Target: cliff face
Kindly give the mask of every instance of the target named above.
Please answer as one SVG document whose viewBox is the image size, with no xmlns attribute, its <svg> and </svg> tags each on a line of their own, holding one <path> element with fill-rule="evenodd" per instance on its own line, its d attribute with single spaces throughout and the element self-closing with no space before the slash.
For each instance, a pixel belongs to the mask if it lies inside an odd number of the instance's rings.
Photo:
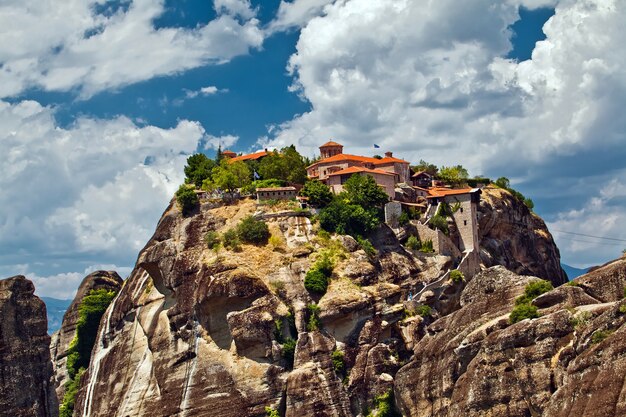
<svg viewBox="0 0 626 417">
<path fill-rule="evenodd" d="M 69 377 L 67 373 L 66 364 L 69 346 L 75 335 L 77 322 L 79 318 L 79 307 L 84 297 L 94 290 L 102 289 L 119 291 L 123 282 L 120 276 L 114 271 L 95 271 L 84 278 L 79 287 L 76 295 L 63 317 L 61 328 L 51 336 L 50 352 L 54 368 L 54 380 L 58 400 L 62 401 L 65 390 L 65 384 L 69 381 Z"/>
<path fill-rule="evenodd" d="M 533 278 L 518 276 L 500 267 L 495 267 L 476 275 L 463 291 L 459 310 L 435 322 L 426 329 L 426 336 L 416 345 L 412 360 L 398 372 L 394 389 L 400 410 L 406 416 L 593 416 L 626 415 L 626 405 L 621 397 L 626 375 L 626 325 L 626 303 L 622 300 L 626 277 L 626 261 L 622 260 L 577 280 L 578 285 L 564 285 L 537 298 L 532 303 L 539 308 L 540 318 L 509 325 L 507 316 L 513 308 L 515 297 L 521 294 L 525 285 Z M 596 298 L 596 291 L 611 279 L 622 292 L 603 291 L 602 297 Z"/>
<path fill-rule="evenodd" d="M 52 368 L 49 351 L 50 338 L 47 333 L 47 321 L 45 305 L 34 293 L 34 285 L 22 275 L 0 281 L 0 414 L 4 416 L 27 417 L 53 417 L 58 415 L 58 406 L 52 380 Z"/>
<path fill-rule="evenodd" d="M 567 278 L 560 265 L 560 253 L 543 220 L 532 212 L 521 202 L 506 190 L 491 186 L 483 188 L 478 216 L 479 222 L 479 235 L 482 261 L 486 267 L 501 265 L 518 274 L 535 276 L 551 281 L 555 286 L 567 282 Z"/>
<path fill-rule="evenodd" d="M 306 217 L 273 214 L 265 217 L 274 238 L 270 246 L 243 245 L 243 251 L 207 248 L 203 238 L 208 231 L 224 232 L 258 209 L 252 200 L 222 206 L 206 203 L 190 217 L 183 217 L 173 203 L 164 213 L 151 240 L 141 252 L 133 272 L 103 317 L 89 368 L 82 380 L 74 415 L 83 416 L 131 415 L 136 416 L 176 415 L 264 416 L 268 406 L 287 416 L 359 416 L 395 396 L 395 406 L 406 416 L 504 416 L 559 415 L 564 407 L 576 415 L 593 415 L 596 400 L 585 395 L 600 389 L 590 375 L 602 375 L 610 369 L 595 356 L 601 352 L 619 365 L 623 358 L 607 341 L 621 339 L 622 321 L 617 290 L 625 285 L 624 264 L 612 264 L 612 272 L 597 270 L 594 277 L 581 277 L 579 286 L 562 286 L 534 300 L 543 317 L 510 325 L 507 319 L 515 300 L 534 277 L 521 276 L 498 265 L 456 284 L 444 274 L 453 260 L 443 256 L 414 256 L 402 247 L 390 229 L 383 227 L 370 237 L 378 254 L 369 257 L 351 237 L 323 237 Z M 482 237 L 488 246 L 484 255 L 495 263 L 499 258 L 509 267 L 534 269 L 542 277 L 553 277 L 559 272 L 558 253 L 541 220 L 495 192 L 488 191 L 480 220 L 488 225 Z M 309 293 L 303 284 L 306 271 L 325 254 L 336 262 L 328 292 L 322 296 Z M 621 389 L 621 365 L 616 368 L 614 393 Z M 292 364 L 288 357 L 289 338 L 296 339 Z M 599 284 L 610 275 L 613 283 L 609 291 Z M 514 222 L 526 225 L 521 229 L 507 229 L 504 225 Z M 604 402 L 616 408 L 620 400 L 612 397 Z M 530 258 L 535 254 L 547 264 L 555 260 L 557 268 Z M 409 291 L 418 301 L 406 302 Z M 418 304 L 432 307 L 430 313 Z M 494 244 L 499 235 L 504 241 Z"/>
</svg>

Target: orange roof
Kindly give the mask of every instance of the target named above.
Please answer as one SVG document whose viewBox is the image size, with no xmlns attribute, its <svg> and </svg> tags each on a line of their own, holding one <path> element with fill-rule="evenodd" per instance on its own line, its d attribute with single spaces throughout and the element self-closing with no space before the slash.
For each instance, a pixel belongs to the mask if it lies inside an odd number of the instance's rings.
<svg viewBox="0 0 626 417">
<path fill-rule="evenodd" d="M 426 171 L 418 171 L 416 172 L 411 176 L 413 177 L 417 177 L 423 174 L 425 174 L 431 177 L 433 176 Z"/>
<path fill-rule="evenodd" d="M 479 189 L 466 188 L 464 189 L 452 189 L 440 187 L 433 187 L 428 190 L 430 195 L 428 198 L 441 197 L 452 195 L 458 195 L 470 193 Z"/>
<path fill-rule="evenodd" d="M 277 187 L 257 188 L 256 190 L 257 192 L 261 191 L 262 192 L 281 191 L 296 191 L 296 188 L 292 186 L 287 186 L 289 187 Z"/>
<path fill-rule="evenodd" d="M 388 175 L 395 176 L 395 174 L 391 173 L 381 170 L 375 169 L 371 169 L 360 167 L 353 166 L 342 170 L 331 173 L 329 176 L 344 175 L 364 172 L 367 173 L 383 175 Z"/>
<path fill-rule="evenodd" d="M 344 146 L 338 143 L 333 141 L 330 141 L 320 146 L 320 148 L 329 147 L 334 147 L 338 146 L 342 147 Z"/>
<path fill-rule="evenodd" d="M 346 154 L 338 154 L 318 161 L 307 167 L 310 168 L 319 164 L 326 163 L 338 162 L 343 161 L 350 160 L 359 162 L 372 163 L 372 164 L 380 160 L 375 158 L 359 156 L 355 155 Z"/>
<path fill-rule="evenodd" d="M 222 155 L 232 158 L 236 157 L 238 155 L 234 152 L 229 150 L 224 150 L 222 153 Z"/>
<path fill-rule="evenodd" d="M 378 161 L 373 163 L 377 165 L 382 165 L 390 163 L 404 163 L 409 164 L 409 162 L 404 160 L 393 157 L 384 157 L 384 158 L 377 160 Z"/>
<path fill-rule="evenodd" d="M 268 153 L 267 151 L 260 151 L 255 153 L 244 155 L 243 155 L 230 159 L 230 162 L 241 161 L 252 160 L 256 160 L 269 154 Z"/>
</svg>

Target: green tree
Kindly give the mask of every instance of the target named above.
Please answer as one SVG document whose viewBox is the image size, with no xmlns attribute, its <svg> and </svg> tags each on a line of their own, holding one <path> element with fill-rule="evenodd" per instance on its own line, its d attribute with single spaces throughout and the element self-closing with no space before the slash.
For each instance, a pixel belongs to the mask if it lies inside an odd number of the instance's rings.
<svg viewBox="0 0 626 417">
<path fill-rule="evenodd" d="M 468 172 L 465 168 L 459 165 L 447 167 L 443 166 L 439 169 L 438 177 L 445 182 L 453 185 L 457 185 L 462 183 L 467 180 L 469 176 Z"/>
<path fill-rule="evenodd" d="M 267 244 L 270 234 L 267 224 L 265 222 L 255 219 L 251 216 L 247 216 L 239 223 L 236 230 L 239 237 L 243 242 L 254 244 Z"/>
<path fill-rule="evenodd" d="M 411 169 L 416 172 L 423 171 L 424 171 L 433 176 L 437 174 L 438 170 L 437 166 L 434 164 L 429 163 L 422 159 L 421 159 L 417 165 L 415 165 L 411 166 Z"/>
<path fill-rule="evenodd" d="M 258 172 L 263 179 L 277 179 L 299 184 L 303 184 L 307 179 L 305 159 L 297 152 L 296 147 L 292 145 L 287 147 L 282 148 L 280 152 L 275 151 L 270 153 L 259 162 Z"/>
<path fill-rule="evenodd" d="M 326 207 L 333 199 L 333 194 L 330 189 L 327 185 L 317 180 L 313 180 L 305 182 L 304 186 L 300 192 L 301 195 L 309 198 L 309 203 L 314 206 L 319 207 Z"/>
<path fill-rule="evenodd" d="M 341 234 L 348 234 L 354 236 L 359 236 L 367 234 L 378 226 L 380 222 L 378 210 L 374 208 L 366 209 L 359 205 L 355 204 L 348 204 L 344 199 L 336 198 L 325 208 L 320 212 L 319 217 L 320 224 L 323 229 L 329 232 L 335 232 Z"/>
<path fill-rule="evenodd" d="M 188 157 L 187 164 L 184 168 L 184 172 L 186 176 L 185 182 L 192 184 L 199 188 L 201 187 L 204 180 L 211 178 L 213 168 L 216 166 L 215 162 L 202 153 L 194 154 Z"/>
<path fill-rule="evenodd" d="M 230 162 L 226 159 L 223 159 L 219 166 L 214 168 L 212 172 L 213 181 L 216 186 L 231 193 L 237 189 L 250 184 L 251 180 L 251 175 L 248 166 L 244 163 L 240 161 Z"/>
<path fill-rule="evenodd" d="M 364 208 L 377 208 L 381 209 L 389 200 L 388 195 L 384 192 L 382 188 L 377 185 L 373 177 L 366 175 L 358 175 L 354 174 L 343 185 L 344 191 L 343 195 L 348 199 L 350 203 L 359 205 Z"/>
<path fill-rule="evenodd" d="M 189 213 L 199 204 L 199 200 L 197 195 L 194 189 L 182 184 L 176 192 L 175 195 L 178 204 L 184 216 Z"/>
<path fill-rule="evenodd" d="M 508 178 L 504 177 L 500 177 L 495 181 L 495 185 L 496 185 L 501 188 L 506 189 L 508 190 L 510 187 L 510 181 Z"/>
</svg>

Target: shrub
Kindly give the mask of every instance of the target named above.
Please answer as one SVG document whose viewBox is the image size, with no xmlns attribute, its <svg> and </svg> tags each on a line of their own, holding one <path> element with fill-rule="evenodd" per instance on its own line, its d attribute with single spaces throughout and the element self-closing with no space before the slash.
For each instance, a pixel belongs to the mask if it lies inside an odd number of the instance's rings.
<svg viewBox="0 0 626 417">
<path fill-rule="evenodd" d="M 316 180 L 313 180 L 305 182 L 304 186 L 300 192 L 301 195 L 309 198 L 309 203 L 313 206 L 322 208 L 328 205 L 333 199 L 333 195 L 328 186 L 321 182 Z"/>
<path fill-rule="evenodd" d="M 222 241 L 225 248 L 235 251 L 241 251 L 241 242 L 237 233 L 236 229 L 228 229 L 222 236 Z"/>
<path fill-rule="evenodd" d="M 72 417 L 74 409 L 76 396 L 80 385 L 80 381 L 85 370 L 84 368 L 81 368 L 75 376 L 66 383 L 65 388 L 65 393 L 61 402 L 59 410 L 59 417 Z"/>
<path fill-rule="evenodd" d="M 593 344 L 597 344 L 602 342 L 609 336 L 614 332 L 611 330 L 598 330 L 593 333 L 593 334 L 591 338 L 591 343 Z"/>
<path fill-rule="evenodd" d="M 432 240 L 429 239 L 422 243 L 420 251 L 426 253 L 435 253 Z"/>
<path fill-rule="evenodd" d="M 266 223 L 262 221 L 254 219 L 252 216 L 248 216 L 242 220 L 237 227 L 237 233 L 239 237 L 243 242 L 253 244 L 267 244 L 270 235 L 268 227 Z"/>
<path fill-rule="evenodd" d="M 433 229 L 439 230 L 443 232 L 444 234 L 448 235 L 449 231 L 447 218 L 439 214 L 436 214 L 431 218 L 429 222 L 429 226 Z"/>
<path fill-rule="evenodd" d="M 395 417 L 400 415 L 394 410 L 394 399 L 393 392 L 391 389 L 383 394 L 376 396 L 374 400 L 374 405 L 375 411 L 369 413 L 367 417 Z"/>
<path fill-rule="evenodd" d="M 576 281 L 569 281 L 564 285 L 576 287 L 580 286 L 580 284 Z"/>
<path fill-rule="evenodd" d="M 308 304 L 307 307 L 309 315 L 307 326 L 307 331 L 316 331 L 320 329 L 321 323 L 319 318 L 320 308 L 317 304 Z"/>
<path fill-rule="evenodd" d="M 268 241 L 268 242 L 271 247 L 275 251 L 282 249 L 284 245 L 284 241 L 281 237 L 276 235 L 271 235 Z"/>
<path fill-rule="evenodd" d="M 365 251 L 366 255 L 370 258 L 372 258 L 376 256 L 376 250 L 370 241 L 367 239 L 357 236 L 357 241 L 362 249 Z"/>
<path fill-rule="evenodd" d="M 287 338 L 282 345 L 281 355 L 285 360 L 289 369 L 293 368 L 295 350 L 297 341 L 292 338 Z"/>
<path fill-rule="evenodd" d="M 399 225 L 403 226 L 409 223 L 410 222 L 410 218 L 409 214 L 405 211 L 403 211 L 399 217 L 398 220 Z"/>
<path fill-rule="evenodd" d="M 516 306 L 510 314 L 509 319 L 510 323 L 513 324 L 527 318 L 538 318 L 539 316 L 537 309 L 537 307 L 532 305 L 533 304 L 526 303 L 520 304 Z"/>
<path fill-rule="evenodd" d="M 214 231 L 210 231 L 205 234 L 204 239 L 206 244 L 209 249 L 213 249 L 218 245 L 220 244 L 220 238 L 218 233 Z"/>
<path fill-rule="evenodd" d="M 543 294 L 553 289 L 552 285 L 549 281 L 543 280 L 536 280 L 526 285 L 525 289 L 524 294 L 516 299 L 515 304 L 518 305 L 529 303 L 534 299 Z"/>
<path fill-rule="evenodd" d="M 582 312 L 578 314 L 573 316 L 570 320 L 570 324 L 577 329 L 583 327 L 585 327 L 588 323 L 592 316 L 593 315 L 589 312 Z"/>
<path fill-rule="evenodd" d="M 450 276 L 451 280 L 455 283 L 459 283 L 463 281 L 464 281 L 464 276 L 462 272 L 456 269 L 455 269 L 450 272 Z"/>
<path fill-rule="evenodd" d="M 416 236 L 411 235 L 407 240 L 406 245 L 406 247 L 412 250 L 418 250 L 421 246 L 421 244 L 419 240 Z M 432 246 L 432 242 L 431 240 L 431 244 Z"/>
<path fill-rule="evenodd" d="M 265 407 L 266 417 L 280 417 L 278 410 L 276 410 L 270 407 Z"/>
<path fill-rule="evenodd" d="M 328 284 L 328 277 L 321 271 L 315 268 L 312 268 L 307 272 L 305 277 L 304 284 L 305 288 L 309 291 L 320 294 L 325 294 L 327 290 Z"/>
<path fill-rule="evenodd" d="M 619 308 L 619 312 L 622 314 L 626 314 L 626 304 L 621 304 Z"/>
<path fill-rule="evenodd" d="M 432 312 L 432 310 L 430 306 L 426 305 L 420 305 L 416 307 L 415 313 L 422 317 L 427 317 L 431 316 Z"/>
<path fill-rule="evenodd" d="M 199 200 L 196 194 L 194 189 L 189 187 L 186 185 L 181 185 L 175 194 L 176 200 L 184 216 L 188 214 L 199 204 Z"/>
<path fill-rule="evenodd" d="M 332 360 L 333 364 L 333 367 L 336 373 L 343 374 L 345 370 L 345 361 L 344 354 L 343 352 L 338 350 L 334 350 L 331 355 Z"/>
</svg>

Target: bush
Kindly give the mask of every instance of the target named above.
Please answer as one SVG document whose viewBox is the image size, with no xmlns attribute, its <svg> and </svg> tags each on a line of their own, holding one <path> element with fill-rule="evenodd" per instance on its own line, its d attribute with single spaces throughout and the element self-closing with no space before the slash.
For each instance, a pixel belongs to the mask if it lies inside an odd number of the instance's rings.
<svg viewBox="0 0 626 417">
<path fill-rule="evenodd" d="M 527 318 L 538 318 L 539 316 L 538 312 L 537 307 L 528 303 L 520 304 L 516 306 L 510 314 L 509 319 L 510 323 L 513 324 Z"/>
<path fill-rule="evenodd" d="M 464 281 L 464 276 L 462 272 L 456 269 L 455 269 L 450 272 L 450 276 L 451 280 L 455 283 L 459 283 L 463 281 Z"/>
<path fill-rule="evenodd" d="M 431 316 L 432 312 L 432 310 L 430 306 L 426 305 L 421 305 L 417 306 L 415 311 L 416 313 L 417 314 L 422 317 L 427 317 Z"/>
<path fill-rule="evenodd" d="M 549 281 L 543 280 L 537 280 L 528 284 L 525 288 L 524 294 L 516 299 L 515 304 L 518 305 L 529 303 L 534 299 L 543 294 L 553 289 L 552 285 Z"/>
<path fill-rule="evenodd" d="M 320 294 L 325 294 L 327 290 L 328 284 L 328 277 L 321 271 L 315 268 L 311 268 L 306 274 L 305 278 L 304 283 L 305 288 L 309 291 Z"/>
<path fill-rule="evenodd" d="M 309 198 L 309 203 L 313 206 L 322 208 L 327 206 L 333 199 L 333 195 L 329 187 L 323 183 L 317 180 L 313 180 L 305 182 L 304 186 L 300 192 L 301 195 Z"/>
<path fill-rule="evenodd" d="M 419 240 L 416 236 L 411 235 L 407 240 L 406 245 L 406 247 L 412 250 L 416 250 L 420 249 L 421 245 L 421 244 Z M 432 246 L 432 242 L 431 240 L 431 244 Z"/>
<path fill-rule="evenodd" d="M 241 242 L 237 233 L 236 229 L 228 229 L 222 236 L 222 241 L 225 248 L 235 251 L 241 251 Z"/>
<path fill-rule="evenodd" d="M 268 241 L 268 242 L 274 251 L 280 250 L 282 249 L 284 245 L 284 241 L 281 237 L 276 235 L 271 235 Z"/>
<path fill-rule="evenodd" d="M 320 311 L 320 307 L 315 304 L 308 304 L 307 307 L 309 315 L 307 326 L 307 331 L 311 332 L 312 331 L 316 331 L 320 329 L 321 323 L 319 317 Z"/>
<path fill-rule="evenodd" d="M 428 224 L 433 230 L 439 230 L 443 232 L 444 234 L 449 235 L 448 222 L 447 218 L 439 214 L 435 214 L 430 220 Z"/>
<path fill-rule="evenodd" d="M 334 350 L 331 355 L 331 358 L 333 363 L 333 367 L 336 373 L 341 374 L 343 374 L 345 370 L 345 361 L 344 354 L 343 352 L 338 350 Z"/>
<path fill-rule="evenodd" d="M 399 225 L 402 226 L 406 225 L 410 222 L 410 218 L 409 214 L 405 211 L 403 211 L 399 217 L 398 220 Z"/>
<path fill-rule="evenodd" d="M 196 194 L 194 189 L 189 187 L 186 185 L 181 185 L 175 194 L 176 200 L 179 207 L 184 215 L 188 214 L 199 204 L 199 200 Z"/>
<path fill-rule="evenodd" d="M 621 304 L 619 308 L 619 312 L 622 314 L 626 314 L 626 304 Z"/>
<path fill-rule="evenodd" d="M 429 239 L 422 243 L 420 251 L 426 253 L 435 253 L 432 240 Z"/>
<path fill-rule="evenodd" d="M 265 222 L 255 219 L 251 216 L 248 216 L 242 220 L 237 227 L 237 232 L 238 236 L 243 242 L 253 244 L 267 244 L 270 234 L 267 224 Z"/>
<path fill-rule="evenodd" d="M 80 385 L 80 381 L 86 369 L 81 368 L 78 372 L 73 379 L 71 379 L 66 383 L 65 388 L 65 393 L 59 408 L 59 417 L 72 417 L 74 409 L 76 396 Z"/>
<path fill-rule="evenodd" d="M 366 255 L 370 258 L 374 258 L 376 255 L 377 251 L 369 240 L 361 237 L 357 235 L 357 241 L 362 249 L 365 251 Z"/>
<path fill-rule="evenodd" d="M 213 249 L 218 245 L 220 244 L 220 238 L 218 233 L 214 231 L 210 231 L 205 234 L 204 239 L 206 244 L 209 249 Z"/>
<path fill-rule="evenodd" d="M 391 389 L 383 394 L 376 396 L 374 400 L 374 404 L 375 412 L 370 412 L 367 417 L 395 417 L 400 415 L 394 410 L 394 399 L 393 392 Z"/>
<path fill-rule="evenodd" d="M 371 207 L 365 208 L 357 204 L 352 204 L 343 199 L 337 198 L 330 203 L 326 208 L 322 209 L 318 217 L 320 222 L 320 226 L 326 231 L 341 234 L 347 234 L 354 237 L 366 235 L 380 224 L 380 210 Z"/>
<path fill-rule="evenodd" d="M 295 350 L 297 341 L 291 338 L 287 338 L 282 345 L 281 355 L 285 360 L 289 369 L 293 368 Z"/>
<path fill-rule="evenodd" d="M 602 342 L 609 336 L 614 332 L 610 330 L 598 330 L 593 333 L 593 334 L 591 338 L 591 343 L 594 344 L 600 343 Z"/>
<path fill-rule="evenodd" d="M 276 410 L 270 407 L 265 407 L 266 417 L 280 417 L 278 410 Z"/>
</svg>

